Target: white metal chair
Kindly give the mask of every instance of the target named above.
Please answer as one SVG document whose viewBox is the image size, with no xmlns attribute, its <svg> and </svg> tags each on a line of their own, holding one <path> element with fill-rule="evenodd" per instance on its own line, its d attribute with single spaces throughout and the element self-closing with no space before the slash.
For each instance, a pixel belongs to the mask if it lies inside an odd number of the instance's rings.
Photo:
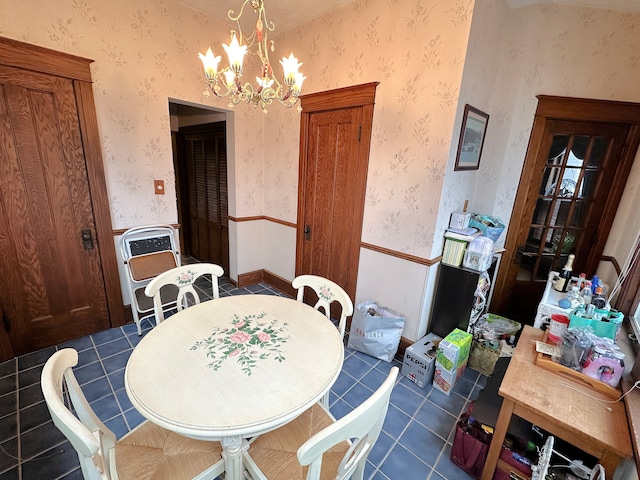
<svg viewBox="0 0 640 480">
<path fill-rule="evenodd" d="M 126 286 L 131 298 L 132 311 L 138 334 L 141 335 L 141 321 L 152 316 L 154 312 L 153 300 L 144 294 L 144 289 L 156 275 L 167 270 L 180 266 L 180 258 L 175 229 L 169 225 L 150 225 L 141 227 L 132 228 L 123 233 L 120 240 L 122 256 L 126 271 Z M 175 288 L 169 287 L 162 292 L 163 304 L 166 309 L 175 306 L 177 294 Z"/>
<path fill-rule="evenodd" d="M 220 443 L 194 440 L 166 430 L 150 422 L 145 422 L 117 441 L 115 435 L 98 418 L 87 401 L 72 370 L 78 363 L 78 355 L 75 349 L 67 348 L 54 353 L 47 361 L 41 375 L 41 386 L 46 403 L 54 423 L 62 432 L 77 451 L 84 480 L 145 480 L 212 479 L 224 472 L 224 462 L 221 455 L 222 449 Z"/>
<path fill-rule="evenodd" d="M 249 449 L 245 454 L 245 465 L 254 480 L 330 480 L 363 479 L 366 460 L 378 437 L 385 419 L 391 393 L 398 374 L 398 367 L 393 367 L 383 384 L 366 400 L 354 410 L 337 421 L 326 408 L 319 403 L 285 426 L 252 439 Z"/>
<path fill-rule="evenodd" d="M 166 309 L 162 301 L 162 291 L 163 287 L 171 285 L 178 289 L 177 298 L 175 306 L 179 312 L 190 305 L 199 304 L 201 300 L 200 295 L 194 287 L 194 283 L 204 275 L 210 275 L 212 288 L 211 299 L 219 299 L 219 289 L 218 278 L 222 276 L 224 272 L 221 266 L 208 263 L 197 263 L 174 268 L 158 275 L 146 286 L 145 291 L 146 296 L 153 298 L 156 322 L 156 325 L 163 321 Z M 203 291 L 203 297 L 208 296 L 208 292 Z"/>
<path fill-rule="evenodd" d="M 336 283 L 320 276 L 312 275 L 301 275 L 292 280 L 292 285 L 297 291 L 297 301 L 303 302 L 305 286 L 311 288 L 319 299 L 313 308 L 320 310 L 322 308 L 327 318 L 331 319 L 331 303 L 338 302 L 341 306 L 341 315 L 338 324 L 338 328 L 342 337 L 344 337 L 347 317 L 353 314 L 353 303 L 345 291 Z"/>
</svg>

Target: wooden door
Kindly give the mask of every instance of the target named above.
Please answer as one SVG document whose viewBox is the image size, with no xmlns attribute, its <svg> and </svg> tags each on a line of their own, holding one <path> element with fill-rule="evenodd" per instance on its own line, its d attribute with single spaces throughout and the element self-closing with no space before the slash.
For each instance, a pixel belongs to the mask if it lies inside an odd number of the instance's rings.
<svg viewBox="0 0 640 480">
<path fill-rule="evenodd" d="M 595 274 L 638 146 L 638 127 L 632 122 L 640 120 L 640 104 L 633 107 L 629 104 L 541 96 L 509 229 L 491 310 L 523 323 L 532 324 L 550 271 L 559 271 L 565 264 L 569 254 L 575 254 L 574 275 L 584 272 L 589 278 Z"/>
<path fill-rule="evenodd" d="M 183 234 L 184 252 L 200 261 L 218 264 L 229 274 L 228 194 L 227 177 L 226 129 L 224 121 L 211 124 L 181 128 L 179 134 L 181 145 L 177 168 L 179 173 L 181 222 L 183 226 Z"/>
<path fill-rule="evenodd" d="M 313 274 L 325 277 L 341 285 L 353 300 L 355 296 L 363 216 L 371 130 L 376 83 L 302 96 L 301 141 L 298 216 L 296 274 Z"/>
<path fill-rule="evenodd" d="M 96 227 L 90 200 L 90 194 L 73 84 L 72 80 L 0 66 L 0 226 L 0 306 L 3 322 L 15 356 L 59 343 L 109 327 L 105 287 L 96 236 Z"/>
</svg>

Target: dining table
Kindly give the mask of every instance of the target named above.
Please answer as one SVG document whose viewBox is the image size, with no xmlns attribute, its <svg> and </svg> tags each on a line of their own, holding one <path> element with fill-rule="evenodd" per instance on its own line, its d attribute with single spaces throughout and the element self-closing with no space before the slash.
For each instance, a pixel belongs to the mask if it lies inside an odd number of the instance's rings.
<svg viewBox="0 0 640 480">
<path fill-rule="evenodd" d="M 125 389 L 134 407 L 148 420 L 164 428 L 194 439 L 222 442 L 226 480 L 242 480 L 249 439 L 277 428 L 295 419 L 327 393 L 341 372 L 344 356 L 344 344 L 337 328 L 323 313 L 304 303 L 286 297 L 254 294 L 225 297 L 200 303 L 174 314 L 149 331 L 134 348 L 125 369 Z"/>
</svg>

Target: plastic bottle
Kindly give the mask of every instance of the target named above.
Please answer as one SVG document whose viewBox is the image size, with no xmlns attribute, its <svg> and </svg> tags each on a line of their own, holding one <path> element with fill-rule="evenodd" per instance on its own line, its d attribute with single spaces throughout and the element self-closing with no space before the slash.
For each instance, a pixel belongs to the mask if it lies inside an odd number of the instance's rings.
<svg viewBox="0 0 640 480">
<path fill-rule="evenodd" d="M 591 284 L 592 294 L 595 294 L 595 290 L 599 285 L 599 279 L 597 275 L 594 275 L 591 281 Z"/>
<path fill-rule="evenodd" d="M 471 415 L 469 415 L 467 419 L 466 424 L 463 428 L 467 433 L 472 433 L 472 432 L 474 428 L 475 421 L 475 417 Z"/>
<path fill-rule="evenodd" d="M 575 256 L 574 254 L 570 254 L 567 259 L 567 261 L 556 280 L 553 284 L 554 289 L 561 292 L 567 292 L 570 286 L 573 263 Z"/>
<path fill-rule="evenodd" d="M 571 289 L 567 295 L 567 299 L 569 300 L 570 304 L 570 308 L 574 309 L 584 304 L 584 300 L 581 294 L 577 285 L 573 285 Z"/>
<path fill-rule="evenodd" d="M 598 286 L 599 287 L 596 287 L 595 293 L 592 298 L 591 303 L 596 307 L 594 308 L 599 309 L 601 310 L 606 308 L 607 301 L 602 292 L 602 287 Z"/>
<path fill-rule="evenodd" d="M 581 292 L 580 292 L 583 299 L 585 305 L 587 305 L 591 303 L 591 301 L 593 293 L 591 289 L 591 283 L 590 281 L 586 281 L 585 285 Z"/>
<path fill-rule="evenodd" d="M 587 281 L 586 278 L 586 273 L 580 273 L 578 281 L 578 286 L 580 291 L 581 290 L 584 288 Z"/>
</svg>

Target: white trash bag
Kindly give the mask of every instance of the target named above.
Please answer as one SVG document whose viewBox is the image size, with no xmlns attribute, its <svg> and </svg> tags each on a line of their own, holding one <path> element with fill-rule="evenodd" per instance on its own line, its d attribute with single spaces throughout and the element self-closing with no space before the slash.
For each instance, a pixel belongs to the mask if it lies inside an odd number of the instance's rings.
<svg viewBox="0 0 640 480">
<path fill-rule="evenodd" d="M 400 341 L 405 321 L 405 317 L 372 301 L 365 301 L 357 305 L 353 315 L 349 334 L 348 347 L 384 361 L 391 362 L 396 354 Z"/>
</svg>

